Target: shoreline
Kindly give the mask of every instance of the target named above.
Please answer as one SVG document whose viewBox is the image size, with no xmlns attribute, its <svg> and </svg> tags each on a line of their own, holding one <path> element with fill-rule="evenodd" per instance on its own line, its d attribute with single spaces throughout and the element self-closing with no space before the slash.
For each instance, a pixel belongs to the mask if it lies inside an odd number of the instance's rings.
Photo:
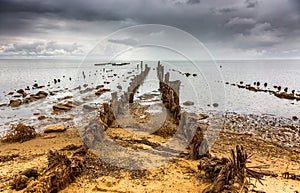
<svg viewBox="0 0 300 193">
<path fill-rule="evenodd" d="M 57 184 L 50 184 L 50 188 L 62 192 L 187 192 L 202 192 L 213 183 L 199 167 L 203 157 L 209 159 L 229 158 L 232 150 L 237 145 L 241 145 L 248 154 L 253 154 L 246 163 L 252 166 L 268 165 L 268 169 L 275 175 L 263 177 L 264 185 L 259 185 L 254 179 L 249 180 L 258 186 L 249 185 L 250 190 L 265 192 L 295 192 L 300 190 L 300 144 L 299 140 L 300 132 L 299 120 L 261 115 L 248 115 L 231 112 L 226 113 L 218 123 L 220 133 L 216 136 L 216 140 L 206 153 L 207 147 L 202 145 L 205 133 L 213 122 L 221 117 L 209 112 L 210 115 L 186 112 L 182 108 L 179 101 L 180 81 L 170 81 L 169 73 L 164 74 L 164 68 L 159 64 L 157 68 L 160 95 L 161 105 L 165 107 L 166 118 L 159 130 L 153 132 L 151 124 L 157 122 L 163 113 L 148 113 L 150 105 L 141 105 L 148 99 L 158 100 L 153 96 L 146 95 L 138 101 L 134 101 L 134 95 L 147 76 L 149 69 L 146 65 L 145 70 L 133 77 L 129 82 L 129 87 L 123 95 L 111 91 L 108 84 L 99 85 L 94 88 L 86 88 L 87 92 L 92 93 L 90 97 L 98 97 L 108 93 L 112 94 L 110 102 L 93 105 L 83 105 L 80 113 L 76 116 L 81 116 L 82 125 L 75 125 L 71 112 L 79 103 L 72 97 L 68 97 L 54 104 L 51 115 L 41 120 L 31 120 L 47 127 L 54 126 L 44 133 L 39 126 L 37 135 L 28 141 L 8 143 L 0 142 L 0 191 L 7 192 L 16 192 L 11 189 L 19 189 L 24 192 L 39 188 L 38 183 L 49 183 L 48 178 L 56 178 Z M 150 151 L 147 161 L 129 157 L 124 161 L 138 160 L 140 164 L 150 164 L 155 162 L 157 157 L 165 155 L 175 155 L 165 164 L 145 169 L 140 168 L 136 170 L 123 169 L 99 159 L 93 150 L 101 141 L 108 142 L 113 141 L 122 148 L 132 152 L 132 156 L 144 156 L 143 151 Z M 170 146 L 164 146 L 180 128 L 186 129 L 178 139 L 189 139 L 187 146 L 180 151 L 180 144 L 175 143 Z M 120 150 L 103 146 L 108 149 L 100 149 L 106 153 L 108 159 Z M 35 100 L 47 100 L 47 94 L 40 93 L 31 97 Z M 133 118 L 124 115 L 127 111 L 124 105 L 129 100 L 129 113 Z M 24 172 L 29 170 L 35 172 L 36 176 L 27 177 Z M 190 137 L 190 129 L 196 126 L 195 135 Z M 89 127 L 95 120 L 97 128 Z M 37 113 L 33 116 L 44 116 Z M 143 154 L 134 154 L 139 151 Z M 52 165 L 52 161 L 57 164 Z"/>
</svg>

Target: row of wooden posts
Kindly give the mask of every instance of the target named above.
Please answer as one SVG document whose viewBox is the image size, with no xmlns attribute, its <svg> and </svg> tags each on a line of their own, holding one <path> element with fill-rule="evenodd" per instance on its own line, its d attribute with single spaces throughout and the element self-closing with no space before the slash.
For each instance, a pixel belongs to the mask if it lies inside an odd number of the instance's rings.
<svg viewBox="0 0 300 193">
<path fill-rule="evenodd" d="M 120 96 L 118 96 L 118 92 L 115 92 L 111 93 L 111 102 L 110 104 L 106 103 L 103 104 L 99 112 L 99 114 L 100 120 L 108 126 L 110 126 L 117 117 L 126 113 L 129 109 L 129 103 L 133 103 L 134 95 L 137 90 L 139 87 L 143 82 L 148 74 L 150 70 L 146 63 L 144 71 L 143 69 L 140 74 L 134 76 L 129 85 L 126 92 L 125 92 Z M 141 61 L 141 68 L 143 67 L 143 63 Z"/>
<path fill-rule="evenodd" d="M 197 123 L 198 118 L 195 113 L 189 113 L 185 111 L 181 111 L 180 103 L 179 98 L 180 80 L 170 81 L 170 74 L 168 73 L 164 74 L 164 67 L 158 62 L 157 71 L 157 75 L 160 83 L 159 83 L 162 101 L 168 110 L 170 114 L 178 125 L 178 130 L 179 134 L 191 142 L 189 145 L 189 159 L 199 159 L 202 155 L 206 155 L 208 147 L 203 144 L 204 133 L 206 129 Z M 124 94 L 119 97 L 117 96 L 117 92 L 112 93 L 111 104 L 107 103 L 102 104 L 100 111 L 100 119 L 101 127 L 105 128 L 104 130 L 111 125 L 118 115 L 128 112 L 128 103 L 133 102 L 133 96 L 140 84 L 142 84 L 148 73 L 151 69 L 145 64 L 145 69 L 138 75 L 134 77 L 129 85 L 128 90 Z"/>
<path fill-rule="evenodd" d="M 208 151 L 208 147 L 206 145 L 204 138 L 204 132 L 206 128 L 202 126 L 201 128 L 197 122 L 198 118 L 195 113 L 190 113 L 185 111 L 181 111 L 180 102 L 179 98 L 181 81 L 180 80 L 170 81 L 170 73 L 168 72 L 164 75 L 164 67 L 158 61 L 157 72 L 157 76 L 159 80 L 160 84 L 161 99 L 165 106 L 168 110 L 170 114 L 178 125 L 178 129 L 177 132 L 180 132 L 180 135 L 187 140 L 191 141 L 188 148 L 189 149 L 189 153 L 188 157 L 191 159 L 199 159 L 202 155 L 207 155 Z"/>
<path fill-rule="evenodd" d="M 165 106 L 169 111 L 170 115 L 174 118 L 177 123 L 179 123 L 181 115 L 180 115 L 181 110 L 179 98 L 179 94 L 181 81 L 180 80 L 170 81 L 170 74 L 168 71 L 165 75 L 164 72 L 164 66 L 162 66 L 159 61 L 158 63 L 157 70 L 157 76 L 159 80 L 159 87 L 161 94 L 161 99 Z"/>
</svg>

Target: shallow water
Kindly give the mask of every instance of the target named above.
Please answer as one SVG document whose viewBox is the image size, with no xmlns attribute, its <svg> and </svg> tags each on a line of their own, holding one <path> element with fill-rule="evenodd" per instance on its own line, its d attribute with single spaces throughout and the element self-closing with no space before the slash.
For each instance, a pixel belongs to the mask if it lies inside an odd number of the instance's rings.
<svg viewBox="0 0 300 193">
<path fill-rule="evenodd" d="M 180 89 L 180 98 L 182 103 L 188 100 L 195 102 L 195 105 L 190 107 L 182 106 L 185 110 L 200 111 L 214 110 L 223 112 L 226 111 L 250 114 L 268 114 L 290 118 L 294 116 L 300 117 L 300 101 L 293 101 L 285 99 L 280 99 L 266 93 L 257 93 L 224 84 L 225 82 L 236 83 L 243 81 L 246 85 L 258 81 L 262 84 L 268 83 L 267 89 L 273 89 L 274 85 L 285 87 L 300 93 L 300 71 L 299 60 L 262 60 L 260 61 L 219 61 L 215 64 L 206 62 L 196 62 L 197 67 L 188 63 L 177 61 L 165 61 L 160 62 L 165 66 L 165 72 L 171 72 L 170 80 L 180 79 L 182 82 Z M 59 101 L 58 99 L 69 95 L 73 96 L 73 101 L 79 104 L 100 103 L 104 101 L 108 101 L 110 97 L 110 93 L 105 93 L 101 97 L 91 98 L 91 92 L 82 93 L 82 89 L 93 88 L 109 80 L 110 84 L 105 86 L 117 91 L 117 86 L 121 85 L 123 90 L 127 89 L 128 83 L 133 75 L 139 73 L 140 69 L 136 69 L 138 62 L 133 62 L 129 65 L 125 66 L 95 66 L 92 64 L 81 65 L 81 61 L 71 60 L 0 60 L 0 104 L 9 102 L 13 97 L 7 94 L 12 91 L 28 86 L 31 88 L 35 82 L 46 87 L 39 89 L 31 89 L 28 93 L 32 94 L 36 93 L 40 90 L 51 91 L 59 91 L 53 96 L 49 96 L 45 99 L 15 108 L 5 107 L 0 107 L 0 118 L 1 130 L 3 130 L 5 122 L 18 122 L 19 118 L 32 122 L 36 121 L 36 116 L 33 116 L 33 112 L 39 112 L 44 115 L 51 116 L 52 105 L 65 100 Z M 155 68 L 158 64 L 155 62 L 147 62 L 152 69 L 143 85 L 140 89 L 138 95 L 142 95 L 157 90 L 158 84 Z M 183 73 L 187 72 L 197 75 L 186 77 Z M 81 93 L 77 90 L 73 89 L 81 85 Z M 60 83 L 54 84 L 54 79 L 60 79 Z M 212 103 L 217 103 L 219 107 L 213 107 Z M 67 117 L 64 113 L 60 118 Z"/>
</svg>

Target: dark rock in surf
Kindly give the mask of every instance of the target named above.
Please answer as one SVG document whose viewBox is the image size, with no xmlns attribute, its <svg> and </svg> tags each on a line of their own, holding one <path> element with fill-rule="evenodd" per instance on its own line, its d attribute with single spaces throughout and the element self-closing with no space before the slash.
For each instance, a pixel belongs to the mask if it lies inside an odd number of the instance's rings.
<svg viewBox="0 0 300 193">
<path fill-rule="evenodd" d="M 10 100 L 9 106 L 13 107 L 17 107 L 21 105 L 22 103 L 23 102 L 19 99 L 15 100 Z"/>
</svg>

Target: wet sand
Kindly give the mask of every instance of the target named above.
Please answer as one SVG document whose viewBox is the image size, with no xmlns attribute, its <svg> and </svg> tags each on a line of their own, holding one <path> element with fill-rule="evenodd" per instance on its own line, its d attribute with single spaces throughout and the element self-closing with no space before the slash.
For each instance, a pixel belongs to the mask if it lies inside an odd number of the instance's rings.
<svg viewBox="0 0 300 193">
<path fill-rule="evenodd" d="M 86 168 L 78 178 L 73 182 L 60 192 L 201 192 L 209 183 L 202 172 L 198 170 L 199 160 L 189 160 L 184 153 L 179 157 L 175 158 L 171 161 L 163 166 L 145 171 L 133 171 L 122 169 L 112 167 L 111 171 L 108 170 L 107 173 L 101 173 L 101 168 Z M 300 148 L 291 149 L 279 147 L 267 142 L 259 140 L 252 136 L 240 134 L 235 135 L 227 132 L 221 132 L 218 139 L 210 151 L 214 155 L 220 157 L 224 156 L 229 158 L 230 150 L 237 144 L 243 145 L 247 151 L 254 154 L 250 159 L 249 166 L 269 165 L 268 169 L 279 175 L 276 177 L 264 177 L 263 186 L 256 181 L 257 188 L 253 189 L 268 192 L 295 192 L 300 190 L 300 181 L 290 179 L 286 179 L 281 175 L 287 171 L 298 175 L 300 166 Z M 40 171 L 47 166 L 47 152 L 50 150 L 59 150 L 68 145 L 83 145 L 82 139 L 75 128 L 59 133 L 50 134 L 56 138 L 45 139 L 45 135 L 49 134 L 42 134 L 36 138 L 22 143 L 17 143 L 1 144 L 0 156 L 4 156 L 14 154 L 19 156 L 11 160 L 0 163 L 1 171 L 1 181 L 0 190 L 4 192 L 17 192 L 9 189 L 9 182 L 14 176 L 28 168 L 36 168 Z M 128 135 L 115 131 L 118 135 L 119 140 L 128 141 Z M 151 140 L 158 143 L 162 142 L 158 136 L 156 140 L 154 137 Z M 69 156 L 75 151 L 64 151 L 64 154 Z M 151 148 L 151 147 L 144 145 L 143 148 Z M 134 144 L 138 147 L 143 144 Z"/>
</svg>

